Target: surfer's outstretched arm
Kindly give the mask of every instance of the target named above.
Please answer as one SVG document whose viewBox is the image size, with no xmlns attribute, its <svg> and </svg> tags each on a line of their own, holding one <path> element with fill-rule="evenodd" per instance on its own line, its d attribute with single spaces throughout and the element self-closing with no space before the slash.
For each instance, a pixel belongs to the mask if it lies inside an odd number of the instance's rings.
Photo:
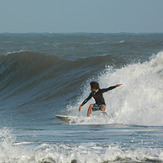
<svg viewBox="0 0 163 163">
<path fill-rule="evenodd" d="M 121 86 L 122 85 L 124 84 L 117 84 L 117 85 L 106 88 L 102 89 L 102 91 L 103 93 L 111 90 L 116 88 L 117 87 Z"/>
</svg>

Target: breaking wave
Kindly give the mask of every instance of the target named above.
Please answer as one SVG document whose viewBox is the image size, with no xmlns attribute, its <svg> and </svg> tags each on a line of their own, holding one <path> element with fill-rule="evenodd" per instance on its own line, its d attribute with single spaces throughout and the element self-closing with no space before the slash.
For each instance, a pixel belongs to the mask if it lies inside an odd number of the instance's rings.
<svg viewBox="0 0 163 163">
<path fill-rule="evenodd" d="M 24 142 L 17 144 L 14 137 L 9 130 L 5 129 L 0 130 L 0 162 L 25 163 L 50 163 L 54 162 L 61 163 L 80 163 L 87 162 L 92 163 L 96 162 L 98 163 L 107 162 L 105 163 L 114 162 L 150 162 L 163 162 L 163 149 L 141 148 L 129 149 L 118 146 L 112 145 L 105 145 L 93 143 L 81 144 L 77 145 L 73 144 L 64 144 L 60 143 L 56 144 L 48 144 L 44 143 L 36 147 L 31 148 L 26 146 L 26 149 L 23 145 L 28 143 Z"/>
<path fill-rule="evenodd" d="M 119 69 L 115 69 L 112 67 L 108 66 L 103 73 L 99 76 L 98 81 L 100 84 L 101 88 L 103 88 L 120 83 L 123 83 L 123 86 L 117 88 L 109 92 L 104 94 L 107 106 L 107 112 L 109 116 L 103 116 L 99 117 L 98 113 L 93 113 L 91 117 L 86 119 L 83 123 L 94 124 L 94 123 L 107 124 L 113 124 L 115 123 L 135 125 L 159 126 L 163 126 L 163 111 L 162 113 L 163 104 L 163 52 L 159 52 L 158 54 L 154 56 L 148 61 L 141 63 L 130 64 Z M 81 104 L 82 100 L 88 96 L 90 91 L 89 85 L 88 83 L 83 92 L 82 98 L 79 98 L 78 102 L 76 106 L 68 106 L 68 111 L 73 111 Z M 90 103 L 94 103 L 95 102 L 90 100 L 83 108 L 80 114 L 82 117 L 86 115 L 87 109 Z M 80 120 L 76 120 L 78 122 L 82 123 Z"/>
</svg>

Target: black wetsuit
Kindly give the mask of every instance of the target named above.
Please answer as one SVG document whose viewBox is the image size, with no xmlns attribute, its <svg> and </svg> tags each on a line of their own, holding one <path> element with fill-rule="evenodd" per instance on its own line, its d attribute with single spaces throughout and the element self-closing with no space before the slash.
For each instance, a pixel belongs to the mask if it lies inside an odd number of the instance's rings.
<svg viewBox="0 0 163 163">
<path fill-rule="evenodd" d="M 112 87 L 101 89 L 100 89 L 96 92 L 91 92 L 89 96 L 87 96 L 89 97 L 85 99 L 81 105 L 82 106 L 88 102 L 93 96 L 95 100 L 97 105 L 106 105 L 105 102 L 103 95 L 103 93 L 113 89 L 117 87 L 115 86 L 110 86 Z"/>
</svg>

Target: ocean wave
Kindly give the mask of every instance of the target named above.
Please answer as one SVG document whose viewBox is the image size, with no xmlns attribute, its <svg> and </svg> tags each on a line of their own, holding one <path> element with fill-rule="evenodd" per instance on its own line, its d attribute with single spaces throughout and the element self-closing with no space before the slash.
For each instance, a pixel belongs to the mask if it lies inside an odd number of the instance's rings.
<svg viewBox="0 0 163 163">
<path fill-rule="evenodd" d="M 51 67 L 54 67 L 59 65 L 61 61 L 58 57 L 52 56 L 47 56 L 36 53 L 26 52 L 21 52 L 19 53 L 13 53 L 6 56 L 0 56 L 0 72 L 1 90 L 10 87 L 14 87 L 21 84 L 27 83 L 28 81 L 32 81 L 37 78 L 41 78 L 43 74 L 50 70 Z"/>
<path fill-rule="evenodd" d="M 8 129 L 0 129 L 0 162 L 11 163 L 9 162 L 16 163 L 43 163 L 51 162 L 60 163 L 81 163 L 86 162 L 91 163 L 98 162 L 96 163 L 109 162 L 145 162 L 143 163 L 150 162 L 163 162 L 163 150 L 158 148 L 130 148 L 107 144 L 104 145 L 96 143 L 79 143 L 78 145 L 72 144 L 67 144 L 59 143 L 51 144 L 43 143 L 36 147 L 29 148 L 29 144 L 25 144 L 20 142 L 15 144 L 16 140 Z"/>
<path fill-rule="evenodd" d="M 140 62 L 132 64 L 125 65 L 125 62 L 121 59 L 107 55 L 105 56 L 98 56 L 81 59 L 74 61 L 64 60 L 58 57 L 45 55 L 37 53 L 23 52 L 0 57 L 0 86 L 1 90 L 0 95 L 1 106 L 5 109 L 5 106 L 9 107 L 8 103 L 12 104 L 16 110 L 20 108 L 25 110 L 24 114 L 28 114 L 27 110 L 31 107 L 31 114 L 35 115 L 35 112 L 42 114 L 40 117 L 44 117 L 45 112 L 42 112 L 43 106 L 47 105 L 52 109 L 56 105 L 61 108 L 61 112 L 65 111 L 65 105 L 67 105 L 67 112 L 71 112 L 68 114 L 77 114 L 78 110 L 76 109 L 87 96 L 90 92 L 89 81 L 93 80 L 97 80 L 103 88 L 114 84 L 123 83 L 123 86 L 104 95 L 106 100 L 107 110 L 109 117 L 101 118 L 95 115 L 94 119 L 90 121 L 84 121 L 85 124 L 123 124 L 132 125 L 159 126 L 163 125 L 162 117 L 163 117 L 161 109 L 163 104 L 163 90 L 162 86 L 163 78 L 163 53 L 160 52 L 148 61 L 141 63 Z M 85 109 L 82 109 L 81 116 L 86 116 L 86 111 L 90 103 L 89 103 L 84 106 Z M 39 106 L 38 109 L 32 109 L 34 105 Z M 110 66 L 114 63 L 118 65 L 118 66 Z M 121 64 L 126 66 L 119 67 Z"/>
<path fill-rule="evenodd" d="M 27 69 L 30 69 L 27 71 L 31 71 L 29 72 L 34 73 L 45 69 L 60 62 L 61 59 L 57 58 L 59 57 L 51 56 L 46 56 L 42 54 L 29 52 L 24 52 L 20 51 L 22 52 L 8 54 L 7 56 L 0 56 L 0 69 L 1 74 L 5 73 L 6 75 L 6 71 L 8 72 L 12 71 L 13 75 L 14 73 L 14 71 L 18 70 L 19 72 L 23 71 L 22 72 L 21 74 L 26 73 Z"/>
<path fill-rule="evenodd" d="M 106 55 L 104 56 L 99 56 L 80 59 L 76 61 L 71 61 L 65 60 L 55 56 L 47 56 L 39 53 L 25 52 L 21 52 L 17 53 L 13 53 L 6 56 L 0 56 L 0 75 L 1 82 L 4 81 L 3 83 L 9 84 L 15 82 L 23 82 L 28 80 L 35 76 L 41 75 L 43 79 L 43 75 L 46 78 L 55 77 L 55 74 L 63 74 L 67 73 L 67 70 L 74 70 L 74 73 L 77 69 L 78 70 L 82 71 L 84 69 L 88 69 L 85 71 L 90 71 L 94 69 L 94 71 L 98 71 L 102 68 L 104 68 L 107 63 L 114 64 L 124 64 L 124 61 L 120 59 Z M 4 84 L 1 84 L 1 88 L 2 86 Z"/>
<path fill-rule="evenodd" d="M 105 44 L 106 42 L 107 41 L 102 41 L 100 42 L 92 42 L 84 43 L 82 44 L 89 45 L 96 45 Z"/>
<path fill-rule="evenodd" d="M 24 49 L 20 49 L 20 50 L 15 51 L 17 50 L 12 51 L 8 51 L 5 55 L 7 56 L 8 55 L 19 53 L 28 52 L 28 51 Z"/>
<path fill-rule="evenodd" d="M 78 93 L 82 86 L 88 79 L 93 77 L 97 78 L 99 73 L 105 69 L 105 65 L 109 63 L 117 65 L 123 64 L 123 60 L 108 55 L 104 56 L 98 56 L 80 59 L 73 61 L 59 58 L 61 57 L 51 56 L 47 56 L 43 54 L 38 53 L 26 52 L 21 52 L 19 53 L 13 53 L 9 55 L 5 56 L 0 56 L 0 100 L 2 109 L 11 110 L 16 113 L 19 107 L 23 110 L 25 115 L 29 113 L 25 110 L 29 110 L 31 107 L 31 116 L 36 114 L 36 112 L 41 114 L 40 117 L 44 118 L 44 113 L 41 111 L 44 105 L 48 105 L 52 109 L 56 105 L 55 102 L 58 104 L 60 103 L 60 108 L 65 108 L 62 104 L 64 100 L 65 105 L 71 101 L 72 103 L 79 95 Z M 38 109 L 32 109 L 32 105 L 34 108 L 34 105 L 39 106 Z M 7 104 L 11 103 L 12 107 Z M 1 119 L 4 119 L 3 115 Z M 17 117 L 19 114 L 17 112 Z"/>
<path fill-rule="evenodd" d="M 87 120 L 81 124 L 119 124 L 134 125 L 157 126 L 163 126 L 163 114 L 162 110 L 163 106 L 163 84 L 162 86 L 163 80 L 163 52 L 159 52 L 159 53 L 151 58 L 151 60 L 141 63 L 130 64 L 119 69 L 115 69 L 109 65 L 105 72 L 101 74 L 97 80 L 102 88 L 105 88 L 109 86 L 121 83 L 124 85 L 104 94 L 107 106 L 107 112 L 109 116 L 103 117 L 98 116 L 100 115 L 94 115 L 96 113 L 92 113 L 95 117 Z M 87 96 L 89 95 L 90 91 L 89 84 L 86 86 L 83 90 L 83 95 L 77 100 L 77 104 L 74 106 L 67 106 L 67 111 L 71 113 L 72 109 L 74 114 L 78 113 L 74 112 L 74 108 L 78 107 Z M 93 100 L 87 103 L 82 109 L 81 116 L 86 116 L 87 109 L 90 103 L 93 103 Z M 81 123 L 80 119 L 76 122 L 77 124 Z"/>
</svg>

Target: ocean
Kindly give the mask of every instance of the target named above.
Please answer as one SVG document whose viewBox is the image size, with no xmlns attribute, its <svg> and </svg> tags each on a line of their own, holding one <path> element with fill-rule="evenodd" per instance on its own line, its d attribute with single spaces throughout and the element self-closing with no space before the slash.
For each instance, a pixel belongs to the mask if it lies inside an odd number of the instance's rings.
<svg viewBox="0 0 163 163">
<path fill-rule="evenodd" d="M 163 33 L 117 33 L 113 34 L 99 33 L 26 33 L 22 34 L 0 33 L 0 163 L 102 163 L 123 162 L 127 163 L 138 162 L 144 163 L 163 162 Z M 104 94 L 107 115 L 105 116 L 98 111 L 91 113 L 90 118 L 86 117 L 88 108 L 90 104 L 95 103 L 93 98 L 83 106 L 81 112 L 78 111 L 79 106 L 88 96 L 90 92 L 90 81 L 98 81 L 101 89 L 118 84 L 124 84 L 121 86 Z M 75 117 L 68 123 L 61 121 L 54 116 L 57 114 L 70 115 Z"/>
</svg>

